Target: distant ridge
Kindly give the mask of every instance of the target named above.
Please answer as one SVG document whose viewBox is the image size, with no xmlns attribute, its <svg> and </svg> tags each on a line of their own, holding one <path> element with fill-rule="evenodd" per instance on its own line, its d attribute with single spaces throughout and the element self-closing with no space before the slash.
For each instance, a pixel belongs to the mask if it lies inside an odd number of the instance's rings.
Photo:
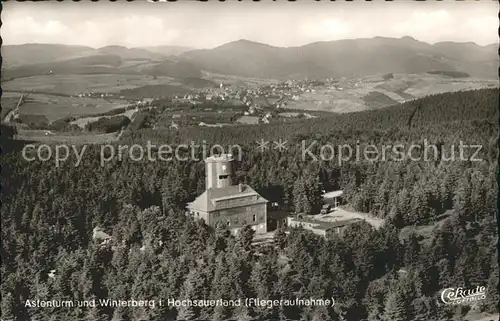
<svg viewBox="0 0 500 321">
<path fill-rule="evenodd" d="M 133 47 L 133 48 L 117 45 L 111 45 L 98 48 L 94 48 L 87 46 L 78 46 L 58 44 L 49 44 L 29 43 L 31 44 L 13 45 L 2 45 L 2 55 L 4 59 L 4 66 L 7 67 L 29 65 L 65 60 L 96 55 L 116 55 L 126 60 L 144 59 L 157 60 L 163 59 L 172 55 L 177 55 L 194 48 L 174 46 Z"/>
<path fill-rule="evenodd" d="M 48 44 L 28 43 L 30 44 L 14 45 L 2 45 L 2 51 L 3 65 L 4 67 L 24 65 L 29 64 L 51 62 L 66 57 L 70 57 L 82 52 L 93 50 L 93 48 L 85 46 L 76 46 L 57 44 Z"/>
<path fill-rule="evenodd" d="M 437 70 L 463 72 L 475 77 L 497 79 L 498 60 L 497 45 L 480 46 L 471 42 L 462 43 L 456 42 L 439 42 L 432 45 L 406 36 L 401 38 L 380 37 L 317 42 L 295 47 L 279 47 L 243 39 L 227 43 L 212 49 L 196 49 L 178 46 L 159 46 L 127 48 L 123 46 L 113 45 L 95 49 L 90 47 L 49 44 L 4 45 L 2 49 L 4 68 L 8 74 L 14 74 L 11 69 L 23 67 L 23 75 L 38 74 L 36 70 L 29 71 L 25 66 L 43 63 L 51 63 L 50 69 L 63 70 L 56 65 L 70 59 L 93 56 L 117 56 L 123 61 L 140 61 L 151 64 L 141 68 L 141 72 L 155 72 L 156 65 L 163 71 L 155 74 L 163 74 L 166 69 L 172 70 L 174 63 L 186 66 L 176 70 L 189 70 L 187 77 L 198 77 L 202 70 L 210 72 L 244 77 L 282 79 L 345 77 L 358 77 L 367 75 L 393 73 L 423 73 Z"/>
<path fill-rule="evenodd" d="M 194 50 L 194 48 L 181 46 L 150 46 L 146 47 L 136 47 L 138 48 L 147 50 L 151 52 L 158 53 L 167 56 L 175 56 L 191 50 Z"/>
<path fill-rule="evenodd" d="M 222 45 L 212 49 L 195 50 L 184 53 L 181 57 L 202 69 L 214 72 L 249 77 L 275 78 L 279 79 L 288 78 L 319 78 L 345 76 L 349 77 L 392 72 L 399 73 L 419 73 L 434 70 L 462 71 L 476 77 L 497 78 L 496 67 L 498 63 L 497 49 L 494 45 L 482 46 L 472 43 L 442 42 L 432 45 L 407 36 L 400 38 L 380 37 L 317 42 L 297 47 L 278 47 L 242 39 Z"/>
</svg>

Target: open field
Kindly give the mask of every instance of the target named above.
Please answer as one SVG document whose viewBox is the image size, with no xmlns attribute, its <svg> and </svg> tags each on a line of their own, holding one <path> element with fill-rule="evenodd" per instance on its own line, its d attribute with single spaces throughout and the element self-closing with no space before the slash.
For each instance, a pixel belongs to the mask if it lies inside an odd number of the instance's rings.
<svg viewBox="0 0 500 321">
<path fill-rule="evenodd" d="M 273 79 L 252 78 L 233 75 L 227 75 L 205 72 L 204 71 L 203 77 L 217 84 L 221 83 L 236 86 L 241 85 L 239 86 L 256 87 L 276 83 L 280 81 Z"/>
<path fill-rule="evenodd" d="M 132 119 L 132 117 L 137 111 L 134 109 L 130 109 L 132 110 L 128 110 L 123 113 L 115 115 L 106 116 L 88 117 L 82 117 L 70 122 L 70 124 L 79 126 L 79 127 L 83 129 L 89 123 L 97 121 L 102 118 L 108 118 L 120 116 L 125 116 L 130 119 Z"/>
<path fill-rule="evenodd" d="M 125 107 L 129 105 L 126 101 L 122 100 L 100 99 L 85 97 L 67 97 L 54 95 L 31 93 L 19 110 L 19 115 L 43 115 L 51 122 L 58 119 L 69 116 L 83 116 L 102 113 L 117 108 Z"/>
<path fill-rule="evenodd" d="M 485 88 L 489 87 L 498 86 L 498 82 L 492 81 L 468 80 L 464 80 L 456 79 L 453 81 L 440 81 L 432 82 L 423 80 L 418 82 L 411 87 L 406 90 L 405 92 L 417 98 L 429 95 L 437 94 L 445 92 L 449 92 L 467 90 Z"/>
<path fill-rule="evenodd" d="M 426 74 L 394 74 L 392 79 L 385 79 L 381 76 L 376 75 L 357 79 L 340 79 L 336 86 L 329 87 L 323 86 L 314 88 L 315 92 L 304 92 L 299 95 L 299 100 L 289 100 L 285 108 L 308 110 L 319 110 L 343 113 L 383 107 L 413 99 L 440 93 L 485 88 L 498 86 L 498 81 L 489 79 L 481 79 L 468 77 L 462 78 L 455 78 L 443 75 L 424 73 Z"/>
<path fill-rule="evenodd" d="M 176 95 L 184 95 L 192 90 L 183 86 L 168 84 L 163 84 L 161 85 L 148 85 L 122 90 L 119 93 L 120 97 L 131 99 L 145 98 L 158 97 L 164 98 L 168 97 L 172 97 Z"/>
<path fill-rule="evenodd" d="M 59 133 L 52 135 L 50 131 L 44 130 L 20 130 L 17 135 L 15 135 L 14 139 L 21 140 L 32 141 L 36 141 L 42 143 L 54 143 L 77 144 L 92 144 L 109 143 L 117 140 L 117 133 L 100 134 L 90 133 L 81 133 L 72 135 Z"/>
<path fill-rule="evenodd" d="M 92 74 L 90 75 L 42 75 L 20 78 L 3 82 L 2 87 L 4 91 L 23 91 L 27 92 L 34 91 L 50 93 L 55 93 L 71 95 L 77 95 L 81 93 L 91 92 L 102 93 L 117 93 L 122 90 L 131 89 L 147 85 L 159 85 L 168 84 L 181 86 L 182 84 L 169 77 L 164 77 L 158 76 L 155 80 L 153 76 L 145 75 L 109 74 Z"/>
</svg>

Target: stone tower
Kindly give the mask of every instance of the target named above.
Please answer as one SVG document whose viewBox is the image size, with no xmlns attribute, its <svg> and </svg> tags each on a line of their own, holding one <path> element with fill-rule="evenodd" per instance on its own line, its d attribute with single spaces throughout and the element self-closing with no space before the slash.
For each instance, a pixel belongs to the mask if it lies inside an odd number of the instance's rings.
<svg viewBox="0 0 500 321">
<path fill-rule="evenodd" d="M 206 189 L 222 188 L 227 187 L 232 185 L 231 174 L 231 162 L 233 159 L 231 154 L 223 154 L 221 155 L 208 157 L 205 161 L 206 163 Z"/>
</svg>

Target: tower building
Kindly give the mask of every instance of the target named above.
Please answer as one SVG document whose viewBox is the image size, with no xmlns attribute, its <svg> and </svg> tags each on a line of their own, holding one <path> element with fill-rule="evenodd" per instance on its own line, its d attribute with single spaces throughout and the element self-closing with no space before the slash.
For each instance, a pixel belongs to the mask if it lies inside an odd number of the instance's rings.
<svg viewBox="0 0 500 321">
<path fill-rule="evenodd" d="M 231 163 L 233 160 L 230 154 L 224 154 L 222 155 L 209 157 L 205 160 L 206 172 L 206 190 L 193 201 L 187 204 L 188 213 L 196 219 L 203 219 L 206 224 L 215 228 L 220 227 L 228 228 L 236 235 L 243 226 L 250 225 L 258 235 L 267 232 L 267 201 L 248 185 L 244 184 L 232 185 L 232 172 Z"/>
<path fill-rule="evenodd" d="M 206 166 L 206 189 L 213 188 L 223 188 L 227 187 L 231 185 L 231 163 L 233 160 L 231 154 L 224 154 L 220 156 L 213 156 L 209 157 L 205 160 Z"/>
</svg>

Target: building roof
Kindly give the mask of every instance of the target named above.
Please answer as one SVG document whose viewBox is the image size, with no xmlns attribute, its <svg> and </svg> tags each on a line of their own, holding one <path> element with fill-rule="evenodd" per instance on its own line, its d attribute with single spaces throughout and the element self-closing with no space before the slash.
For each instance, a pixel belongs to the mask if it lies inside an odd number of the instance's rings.
<svg viewBox="0 0 500 321">
<path fill-rule="evenodd" d="M 236 207 L 246 206 L 258 204 L 264 204 L 269 202 L 261 196 L 249 186 L 245 184 L 241 184 L 239 185 L 235 185 L 222 188 L 209 188 L 192 202 L 188 204 L 188 208 L 192 210 L 197 210 L 209 212 L 210 211 L 218 210 Z M 241 202 L 234 204 L 221 204 L 217 201 L 228 200 L 234 200 L 236 199 L 241 199 Z"/>
<path fill-rule="evenodd" d="M 93 239 L 98 240 L 106 240 L 111 238 L 111 236 L 104 232 L 102 230 L 100 227 L 95 227 L 93 231 Z"/>
<path fill-rule="evenodd" d="M 305 217 L 300 219 L 296 218 L 291 218 L 291 220 L 300 223 L 307 224 L 311 224 L 310 228 L 311 227 L 317 229 L 325 230 L 329 230 L 333 228 L 342 227 L 358 222 L 362 222 L 362 219 L 356 218 L 344 220 L 334 221 L 322 221 L 307 217 Z"/>
<path fill-rule="evenodd" d="M 323 197 L 326 198 L 330 198 L 339 197 L 343 195 L 343 191 L 341 190 L 336 190 L 338 191 L 333 191 L 323 194 Z"/>
<path fill-rule="evenodd" d="M 211 162 L 228 161 L 232 161 L 233 159 L 231 154 L 222 154 L 218 155 L 214 155 L 206 158 L 205 161 L 207 163 Z"/>
<path fill-rule="evenodd" d="M 241 116 L 241 117 L 237 119 L 237 122 L 245 124 L 258 124 L 260 118 L 256 116 Z"/>
</svg>

